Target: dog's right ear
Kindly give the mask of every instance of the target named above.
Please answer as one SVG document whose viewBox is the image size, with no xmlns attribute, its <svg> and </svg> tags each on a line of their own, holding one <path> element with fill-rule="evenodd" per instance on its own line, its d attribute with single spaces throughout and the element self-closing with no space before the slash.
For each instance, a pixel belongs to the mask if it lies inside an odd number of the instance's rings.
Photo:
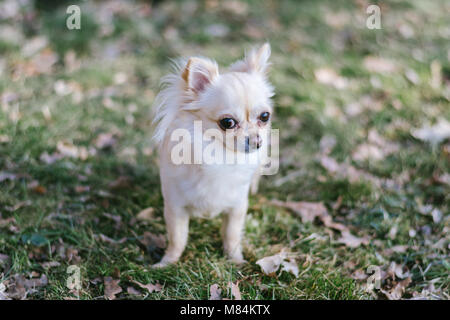
<svg viewBox="0 0 450 320">
<path fill-rule="evenodd" d="M 192 57 L 188 61 L 181 75 L 186 84 L 187 88 L 191 90 L 196 93 L 200 93 L 201 92 L 216 79 L 219 74 L 218 66 L 216 62 L 205 58 Z"/>
<path fill-rule="evenodd" d="M 271 54 L 271 49 L 269 43 L 265 43 L 259 48 L 254 48 L 248 53 L 246 55 L 244 59 L 236 62 L 230 66 L 230 71 L 246 72 L 250 73 L 255 72 L 262 73 L 260 74 L 265 75 L 269 66 L 270 66 L 269 58 Z"/>
</svg>

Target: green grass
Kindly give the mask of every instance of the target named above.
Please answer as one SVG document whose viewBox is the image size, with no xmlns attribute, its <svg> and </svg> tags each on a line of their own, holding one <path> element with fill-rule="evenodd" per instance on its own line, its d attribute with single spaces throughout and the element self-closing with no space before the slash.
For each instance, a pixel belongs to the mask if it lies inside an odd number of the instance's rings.
<svg viewBox="0 0 450 320">
<path fill-rule="evenodd" d="M 80 299 L 103 299 L 103 277 L 119 278 L 123 291 L 118 298 L 133 298 L 125 292 L 132 280 L 162 284 L 164 290 L 141 296 L 146 299 L 207 299 L 211 284 L 219 284 L 225 297 L 232 298 L 226 289 L 228 281 L 238 282 L 243 299 L 360 299 L 387 298 L 379 290 L 372 295 L 364 291 L 365 280 L 356 280 L 351 275 L 357 270 L 376 264 L 386 271 L 392 261 L 411 273 L 412 280 L 403 297 L 410 298 L 433 283 L 435 297 L 449 298 L 449 186 L 435 180 L 450 170 L 449 140 L 435 146 L 412 138 L 411 129 L 449 117 L 449 73 L 448 4 L 444 1 L 425 2 L 417 0 L 408 2 L 382 2 L 382 30 L 365 29 L 365 8 L 348 1 L 248 1 L 246 14 L 233 13 L 222 7 L 209 7 L 204 2 L 180 3 L 164 2 L 146 11 L 143 2 L 126 2 L 109 23 L 103 23 L 104 5 L 82 2 L 82 30 L 70 31 L 65 28 L 65 7 L 39 8 L 29 22 L 9 18 L 0 24 L 13 26 L 25 37 L 22 43 L 0 38 L 0 138 L 0 174 L 11 173 L 16 179 L 0 179 L 0 221 L 14 217 L 16 222 L 0 225 L 0 253 L 10 256 L 10 262 L 0 266 L 0 281 L 11 279 L 14 274 L 45 273 L 50 283 L 30 296 L 35 299 L 62 299 L 73 296 L 66 287 L 67 267 L 76 263 L 81 269 L 82 285 Z M 156 234 L 165 233 L 156 151 L 151 141 L 150 110 L 161 76 L 170 71 L 170 58 L 199 54 L 217 59 L 220 65 L 226 65 L 241 57 L 246 49 L 267 39 L 272 45 L 272 66 L 270 78 L 276 89 L 274 127 L 281 130 L 281 164 L 279 174 L 262 178 L 259 195 L 251 196 L 244 245 L 244 254 L 249 263 L 239 267 L 225 261 L 219 236 L 220 220 L 192 220 L 188 245 L 179 263 L 162 270 L 149 268 L 162 257 L 163 249 L 143 245 L 140 241 L 146 231 Z M 271 205 L 266 199 L 324 202 L 334 220 L 347 225 L 354 235 L 370 237 L 370 244 L 350 249 L 337 242 L 338 234 L 319 223 L 303 223 L 295 214 Z M 337 142 L 328 155 L 380 179 L 404 180 L 403 184 L 388 187 L 365 180 L 354 181 L 328 173 L 319 163 L 320 141 L 325 136 L 333 136 Z M 398 145 L 398 150 L 380 160 L 357 161 L 351 157 L 356 147 L 365 142 L 373 128 L 383 138 Z M 29 72 L 33 57 L 24 56 L 22 46 L 38 36 L 48 39 L 47 49 L 58 57 L 51 72 L 37 73 Z M 263 257 L 279 252 L 284 247 L 295 256 L 300 270 L 299 278 L 285 272 L 266 276 L 255 262 Z M 55 152 L 60 141 L 69 142 L 89 153 L 87 159 L 65 157 L 50 164 L 41 159 L 42 154 Z M 394 61 L 398 71 L 387 74 L 372 73 L 363 66 L 366 56 L 379 56 Z M 314 70 L 330 67 L 349 82 L 343 90 L 321 83 L 315 79 Z M 100 133 L 116 134 L 117 143 L 108 149 L 96 149 L 95 142 Z M 430 85 L 432 61 L 441 65 L 442 85 L 436 88 Z M 204 32 L 212 23 L 226 26 L 229 32 L 221 39 Z M 135 216 L 146 207 L 155 208 L 155 219 L 147 223 L 136 221 Z M 431 216 L 419 212 L 423 204 L 442 211 L 443 218 L 436 224 Z M 55 91 L 56 81 L 63 81 L 72 90 L 66 96 Z M 71 261 L 58 253 L 76 248 L 79 258 Z M 348 105 L 360 102 L 361 112 L 355 116 L 348 112 Z M 404 76 L 408 69 L 415 71 L 419 80 L 414 84 Z M 116 240 L 125 239 L 122 243 L 112 244 L 99 240 L 100 233 Z M 57 260 L 60 266 L 44 269 L 41 263 Z M 381 285 L 388 291 L 395 280 L 387 279 Z M 21 8 L 23 14 L 36 12 L 32 5 Z M 408 245 L 403 252 L 391 252 L 397 245 Z M 405 28 L 413 29 L 412 38 L 401 33 Z M 68 62 L 72 51 L 80 64 Z M 125 82 L 118 82 L 119 72 L 128 76 Z M 121 219 L 119 227 L 106 213 Z M 120 177 L 127 182 L 114 187 Z M 395 236 L 388 236 L 395 225 L 397 229 Z M 33 182 L 45 188 L 32 188 Z"/>
</svg>

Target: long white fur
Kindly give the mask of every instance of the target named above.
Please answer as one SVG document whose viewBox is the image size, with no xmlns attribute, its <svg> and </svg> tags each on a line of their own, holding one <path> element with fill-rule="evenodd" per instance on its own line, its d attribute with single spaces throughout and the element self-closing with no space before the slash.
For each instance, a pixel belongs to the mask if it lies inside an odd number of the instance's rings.
<svg viewBox="0 0 450 320">
<path fill-rule="evenodd" d="M 233 134 L 237 138 L 241 137 L 260 138 L 270 127 L 270 123 L 261 123 L 257 117 L 263 112 L 271 112 L 272 108 L 270 99 L 273 95 L 273 88 L 268 81 L 266 75 L 270 53 L 270 46 L 266 43 L 259 50 L 254 49 L 242 60 L 232 65 L 228 72 L 219 74 L 216 62 L 205 58 L 184 59 L 176 62 L 174 73 L 162 78 L 163 88 L 156 98 L 154 122 L 156 126 L 153 138 L 159 145 L 161 183 L 164 202 L 164 214 L 168 235 L 169 244 L 163 259 L 156 266 L 161 267 L 177 261 L 181 255 L 187 242 L 189 217 L 202 217 L 211 218 L 223 212 L 222 234 L 225 252 L 231 260 L 239 263 L 244 261 L 241 245 L 242 232 L 248 205 L 248 195 L 251 182 L 257 174 L 258 164 L 230 165 L 183 164 L 175 165 L 171 158 L 171 151 L 175 142 L 170 141 L 169 136 L 174 129 L 182 128 L 192 132 L 194 120 L 201 120 L 205 128 L 219 128 L 218 122 L 223 115 L 232 114 L 241 119 L 240 127 L 235 129 Z M 262 139 L 263 147 L 253 149 L 248 156 L 258 158 L 268 142 Z M 234 152 L 244 152 L 241 144 Z M 213 141 L 219 146 L 224 147 L 223 141 Z M 205 89 L 202 83 L 197 82 L 207 80 Z"/>
</svg>

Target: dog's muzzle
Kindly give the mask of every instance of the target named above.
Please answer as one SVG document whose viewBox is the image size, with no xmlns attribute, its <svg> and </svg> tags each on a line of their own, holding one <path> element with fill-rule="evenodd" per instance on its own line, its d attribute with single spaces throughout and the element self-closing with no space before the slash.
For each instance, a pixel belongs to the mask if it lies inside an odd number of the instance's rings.
<svg viewBox="0 0 450 320">
<path fill-rule="evenodd" d="M 245 137 L 245 152 L 248 153 L 254 151 L 258 149 L 262 146 L 262 138 L 258 135 L 254 135 L 256 136 L 248 137 L 250 136 Z"/>
</svg>

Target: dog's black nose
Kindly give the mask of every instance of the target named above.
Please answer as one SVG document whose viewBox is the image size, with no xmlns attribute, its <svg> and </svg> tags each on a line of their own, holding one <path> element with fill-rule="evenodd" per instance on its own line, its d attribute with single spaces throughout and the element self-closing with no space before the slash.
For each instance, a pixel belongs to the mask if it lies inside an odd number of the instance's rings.
<svg viewBox="0 0 450 320">
<path fill-rule="evenodd" d="M 257 134 L 256 141 L 256 148 L 259 149 L 262 145 L 262 138 L 258 135 Z"/>
</svg>

